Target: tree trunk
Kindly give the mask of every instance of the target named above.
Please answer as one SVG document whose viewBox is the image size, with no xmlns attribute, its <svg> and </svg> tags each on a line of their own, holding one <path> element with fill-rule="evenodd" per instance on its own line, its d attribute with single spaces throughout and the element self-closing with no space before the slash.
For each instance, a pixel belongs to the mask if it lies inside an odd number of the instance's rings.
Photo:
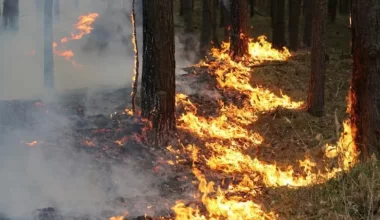
<svg viewBox="0 0 380 220">
<path fill-rule="evenodd" d="M 273 3 L 272 8 L 273 12 L 272 13 L 272 22 L 273 26 L 272 31 L 272 42 L 273 48 L 280 49 L 281 49 L 286 45 L 285 38 L 285 0 L 275 0 L 271 2 Z"/>
<path fill-rule="evenodd" d="M 152 4 L 152 12 L 153 17 L 152 21 L 153 25 L 152 33 L 153 39 L 153 55 L 152 60 L 155 67 L 154 78 L 154 82 L 156 90 L 155 93 L 156 97 L 147 97 L 150 98 L 155 98 L 155 119 L 153 125 L 157 132 L 158 140 L 158 144 L 163 144 L 164 138 L 170 131 L 174 131 L 176 127 L 175 112 L 175 56 L 174 33 L 173 0 L 150 0 Z"/>
<path fill-rule="evenodd" d="M 342 15 L 348 15 L 349 13 L 349 0 L 340 0 L 339 3 L 339 13 Z"/>
<path fill-rule="evenodd" d="M 225 42 L 229 42 L 230 32 L 230 23 L 231 25 L 230 16 L 230 0 L 226 0 L 228 1 L 222 1 L 220 5 L 221 9 L 221 21 L 223 24 L 221 23 L 222 27 L 224 27 L 224 40 Z M 228 6 L 227 4 L 228 2 Z"/>
<path fill-rule="evenodd" d="M 331 23 L 335 23 L 336 19 L 337 9 L 337 2 L 338 4 L 337 0 L 328 0 L 328 12 L 329 18 Z"/>
<path fill-rule="evenodd" d="M 79 0 L 73 0 L 75 1 L 74 4 L 75 2 L 75 7 L 78 8 L 79 6 Z"/>
<path fill-rule="evenodd" d="M 275 19 L 275 14 L 274 14 L 276 3 L 275 1 L 277 0 L 270 0 L 270 7 L 269 5 L 270 9 L 271 24 L 271 28 L 273 29 L 275 24 L 274 25 Z"/>
<path fill-rule="evenodd" d="M 238 57 L 242 57 L 248 54 L 248 4 L 247 0 L 235 0 L 231 2 L 230 8 L 231 14 L 231 22 L 230 45 L 230 55 L 234 60 Z"/>
<path fill-rule="evenodd" d="M 44 84 L 46 88 L 54 88 L 54 67 L 53 46 L 53 0 L 45 0 L 44 5 Z"/>
<path fill-rule="evenodd" d="M 145 118 L 149 118 L 151 113 L 154 108 L 154 99 L 156 90 L 154 82 L 155 72 L 155 67 L 153 63 L 154 52 L 153 47 L 153 29 L 152 24 L 153 20 L 152 13 L 153 10 L 151 2 L 153 0 L 143 0 L 143 56 L 141 86 L 141 115 Z"/>
<path fill-rule="evenodd" d="M 379 157 L 380 149 L 380 60 L 380 15 L 379 11 L 380 5 L 380 1 L 356 0 L 352 0 L 352 23 L 353 57 L 354 63 L 351 86 L 351 119 L 353 130 L 356 144 L 359 148 L 363 160 L 368 159 L 374 153 Z"/>
<path fill-rule="evenodd" d="M 3 3 L 3 25 L 5 29 L 18 30 L 19 22 L 19 0 L 4 0 Z"/>
<path fill-rule="evenodd" d="M 327 0 L 316 0 L 313 4 L 313 20 L 312 24 L 313 30 L 312 40 L 311 59 L 311 76 L 307 101 L 307 108 L 308 112 L 314 116 L 319 117 L 323 115 L 324 101 L 324 93 L 325 71 L 326 67 L 325 52 L 326 34 L 327 26 L 326 22 L 327 18 Z"/>
<path fill-rule="evenodd" d="M 192 19 L 193 14 L 192 12 L 193 4 L 193 0 L 183 0 L 182 3 L 182 11 L 184 19 L 184 29 L 185 33 L 188 33 L 193 31 L 193 29 L 192 24 L 193 26 Z"/>
<path fill-rule="evenodd" d="M 250 6 L 250 17 L 254 17 L 255 14 L 256 0 L 249 0 Z"/>
<path fill-rule="evenodd" d="M 288 29 L 289 33 L 289 49 L 295 51 L 298 49 L 299 43 L 299 27 L 301 8 L 301 0 L 289 0 L 289 25 Z"/>
<path fill-rule="evenodd" d="M 303 7 L 304 15 L 304 25 L 303 42 L 304 46 L 308 48 L 311 46 L 312 30 L 313 11 L 313 1 L 315 0 L 304 0 L 303 3 L 304 9 Z"/>
<path fill-rule="evenodd" d="M 202 24 L 200 40 L 200 58 L 206 57 L 209 44 L 211 37 L 211 22 L 210 22 L 212 18 L 211 17 L 210 3 L 209 0 L 202 0 Z"/>
<path fill-rule="evenodd" d="M 54 0 L 54 18 L 59 21 L 60 17 L 60 1 L 58 0 Z"/>
<path fill-rule="evenodd" d="M 219 48 L 220 48 L 220 43 L 218 38 L 217 29 L 217 11 L 219 7 L 218 4 L 218 0 L 212 0 L 210 1 L 209 2 L 209 6 L 211 14 L 211 30 L 213 46 Z"/>
</svg>

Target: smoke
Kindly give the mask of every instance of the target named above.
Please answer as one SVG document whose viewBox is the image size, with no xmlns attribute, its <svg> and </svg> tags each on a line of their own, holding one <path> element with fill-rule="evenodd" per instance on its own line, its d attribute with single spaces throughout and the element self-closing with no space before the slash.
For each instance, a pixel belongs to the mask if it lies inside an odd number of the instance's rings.
<svg viewBox="0 0 380 220">
<path fill-rule="evenodd" d="M 35 1 L 20 0 L 20 23 L 18 32 L 0 31 L 0 64 L 3 70 L 0 75 L 0 212 L 12 218 L 31 219 L 32 213 L 38 208 L 54 207 L 65 213 L 77 215 L 101 216 L 103 211 L 112 210 L 114 214 L 121 214 L 128 210 L 116 208 L 108 202 L 119 196 L 126 197 L 157 195 L 157 189 L 151 185 L 156 179 L 148 172 L 138 172 L 133 169 L 135 161 L 133 159 L 127 164 L 99 163 L 89 153 L 76 149 L 72 122 L 69 118 L 50 110 L 48 115 L 30 112 L 28 117 L 36 120 L 37 124 L 28 127 L 18 126 L 21 116 L 16 112 L 8 111 L 4 100 L 24 100 L 41 99 L 48 105 L 54 106 L 63 101 L 57 94 L 46 93 L 43 88 L 43 59 L 42 48 L 43 42 L 42 15 L 36 12 Z M 81 0 L 77 9 L 74 1 L 60 0 L 60 19 L 54 21 L 54 42 L 64 37 L 69 37 L 79 16 L 94 12 L 101 14 L 99 20 L 95 25 L 95 31 L 107 27 L 110 34 L 107 47 L 105 50 L 97 50 L 97 45 L 93 44 L 94 50 L 86 48 L 96 36 L 96 33 L 84 36 L 83 39 L 68 42 L 65 47 L 75 53 L 73 60 L 81 65 L 79 67 L 59 56 L 54 57 L 55 83 L 58 95 L 63 92 L 70 93 L 78 89 L 88 89 L 85 104 L 90 109 L 89 114 L 109 111 L 113 107 L 121 104 L 120 100 L 108 97 L 97 100 L 92 106 L 88 105 L 99 93 L 103 93 L 109 88 L 129 87 L 132 83 L 133 67 L 133 52 L 130 40 L 131 28 L 129 17 L 130 3 L 109 5 L 99 0 Z M 46 142 L 30 147 L 20 142 L 34 140 Z M 17 127 L 11 131 L 2 131 L 3 122 L 8 120 L 7 128 Z M 138 30 L 139 48 L 142 48 L 141 23 Z M 125 93 L 124 99 L 131 93 Z M 110 105 L 104 108 L 99 107 L 103 105 Z"/>
</svg>

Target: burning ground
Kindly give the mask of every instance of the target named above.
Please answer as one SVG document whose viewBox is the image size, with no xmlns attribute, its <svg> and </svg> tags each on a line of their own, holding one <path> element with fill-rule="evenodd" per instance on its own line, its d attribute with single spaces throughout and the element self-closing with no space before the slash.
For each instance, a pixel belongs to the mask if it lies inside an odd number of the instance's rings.
<svg viewBox="0 0 380 220">
<path fill-rule="evenodd" d="M 149 141 L 149 124 L 139 117 L 131 116 L 122 97 L 130 92 L 120 90 L 104 94 L 103 102 L 111 97 L 120 104 L 119 108 L 104 110 L 104 114 L 83 114 L 91 111 L 80 104 L 81 96 L 70 95 L 64 105 L 35 103 L 31 105 L 44 120 L 34 125 L 60 131 L 47 138 L 43 135 L 36 140 L 25 137 L 21 140 L 12 139 L 31 154 L 43 153 L 42 162 L 48 154 L 57 165 L 47 164 L 52 170 L 41 172 L 60 178 L 50 172 L 70 170 L 63 178 L 72 180 L 82 194 L 68 199 L 49 197 L 44 204 L 55 208 L 39 210 L 40 219 L 49 219 L 48 215 L 74 216 L 84 218 L 91 213 L 92 218 L 133 219 L 137 216 L 153 216 L 164 219 L 292 219 L 302 216 L 302 212 L 289 212 L 289 204 L 297 203 L 285 195 L 324 183 L 355 164 L 356 154 L 355 147 L 351 143 L 351 128 L 348 123 L 343 123 L 347 82 L 332 80 L 327 85 L 332 92 L 331 101 L 340 100 L 337 105 L 328 106 L 332 113 L 321 119 L 314 119 L 302 110 L 308 76 L 300 74 L 307 69 L 304 61 L 309 55 L 305 53 L 291 54 L 286 50 L 281 52 L 270 49 L 270 45 L 263 37 L 250 43 L 250 57 L 238 63 L 231 61 L 228 56 L 228 44 L 221 50 L 213 50 L 211 58 L 184 70 L 188 71 L 177 80 L 178 86 L 189 83 L 200 91 L 187 94 L 177 93 L 178 134 L 166 148 L 156 149 Z M 41 188 L 48 196 L 58 191 L 75 193 L 67 182 L 67 189 Z M 69 167 L 58 169 L 59 161 L 71 163 L 80 168 Z M 87 204 L 73 210 L 69 199 Z M 63 118 L 61 122 L 53 121 L 58 117 L 49 118 L 46 114 L 54 113 Z M 47 153 L 56 149 L 65 153 Z M 99 182 L 99 188 L 87 186 Z M 94 179 L 82 175 L 92 173 Z M 56 126 L 45 126 L 49 122 Z M 344 78 L 340 75 L 332 77 Z M 87 165 L 93 168 L 87 170 Z"/>
<path fill-rule="evenodd" d="M 332 55 L 327 78 L 327 104 L 326 115 L 322 118 L 313 118 L 303 111 L 303 106 L 307 92 L 309 54 L 305 52 L 290 54 L 285 48 L 282 52 L 271 49 L 271 45 L 263 37 L 250 42 L 250 55 L 239 62 L 231 61 L 228 55 L 228 43 L 221 50 L 213 49 L 210 57 L 193 66 L 183 69 L 188 73 L 178 77 L 177 112 L 178 135 L 171 140 L 171 145 L 159 149 L 150 142 L 149 123 L 137 116 L 131 116 L 125 96 L 131 91 L 117 90 L 94 95 L 98 100 L 89 100 L 81 93 L 55 98 L 60 101 L 43 103 L 38 101 L 25 103 L 9 102 L 3 103 L 2 122 L 3 146 L 1 155 L 12 155 L 8 158 L 2 158 L 2 195 L 10 200 L 1 200 L 1 211 L 13 218 L 24 217 L 40 207 L 34 214 L 39 219 L 61 218 L 66 219 L 148 219 L 153 216 L 158 219 L 304 219 L 309 217 L 331 219 L 330 213 L 318 211 L 314 203 L 332 204 L 329 200 L 314 201 L 310 198 L 318 184 L 330 184 L 331 179 L 348 170 L 356 163 L 356 151 L 352 142 L 351 127 L 346 121 L 346 101 L 350 61 L 336 53 Z M 90 103 L 97 107 L 91 109 Z"/>
</svg>

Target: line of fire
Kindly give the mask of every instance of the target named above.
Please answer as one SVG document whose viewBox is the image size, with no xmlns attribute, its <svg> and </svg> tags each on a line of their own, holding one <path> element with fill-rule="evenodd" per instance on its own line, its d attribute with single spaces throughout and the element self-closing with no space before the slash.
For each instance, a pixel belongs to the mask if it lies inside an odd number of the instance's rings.
<svg viewBox="0 0 380 220">
<path fill-rule="evenodd" d="M 42 92 L 35 98 L 16 97 L 9 89 L 1 89 L 4 95 L 0 102 L 0 219 L 71 220 L 105 219 L 110 220 L 235 220 L 314 219 L 380 219 L 380 167 L 377 161 L 380 147 L 380 1 L 356 0 L 184 0 L 39 0 L 33 1 L 3 0 L 0 40 L 4 59 L 11 56 L 20 63 L 4 61 L 0 87 L 18 88 L 32 95 L 31 85 L 36 81 Z M 18 72 L 37 75 L 32 80 L 20 82 L 12 78 Z M 78 83 L 80 88 L 61 90 L 57 87 L 66 76 L 69 85 Z M 35 32 L 41 36 L 40 45 L 27 38 Z M 108 88 L 99 87 L 104 82 L 112 82 Z M 18 45 L 27 45 L 30 50 Z"/>
</svg>

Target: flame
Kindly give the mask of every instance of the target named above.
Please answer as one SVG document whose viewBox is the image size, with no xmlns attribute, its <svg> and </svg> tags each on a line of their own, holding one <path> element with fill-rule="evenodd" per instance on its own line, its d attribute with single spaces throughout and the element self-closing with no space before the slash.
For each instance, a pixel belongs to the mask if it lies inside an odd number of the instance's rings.
<svg viewBox="0 0 380 220">
<path fill-rule="evenodd" d="M 93 29 L 91 26 L 95 21 L 98 18 L 99 14 L 95 13 L 89 13 L 91 14 L 79 16 L 77 23 L 73 25 L 76 31 L 76 33 L 71 33 L 71 37 L 65 37 L 60 40 L 60 46 L 57 42 L 53 42 L 53 51 L 55 55 L 62 57 L 64 57 L 66 60 L 71 61 L 74 66 L 81 66 L 75 62 L 75 61 L 71 59 L 74 57 L 74 52 L 71 50 L 66 50 L 63 45 L 68 42 L 73 40 L 77 40 L 81 39 L 84 35 L 90 34 Z M 62 47 L 64 49 L 60 50 L 59 51 L 58 47 Z"/>
<path fill-rule="evenodd" d="M 90 140 L 84 140 L 83 139 L 82 144 L 87 146 L 90 147 L 95 147 L 96 145 Z"/>
<path fill-rule="evenodd" d="M 24 144 L 30 147 L 32 147 L 38 144 L 39 143 L 44 143 L 41 141 L 39 142 L 35 140 L 30 142 L 25 141 L 21 141 L 21 144 Z"/>
<path fill-rule="evenodd" d="M 263 113 L 274 110 L 279 107 L 290 109 L 301 109 L 304 103 L 300 101 L 292 101 L 290 97 L 283 94 L 277 95 L 265 88 L 252 86 L 250 82 L 253 67 L 266 61 L 286 61 L 291 55 L 286 47 L 281 51 L 275 50 L 265 37 L 261 36 L 256 40 L 249 39 L 249 55 L 236 62 L 229 57 L 229 43 L 223 43 L 221 49 L 212 49 L 211 54 L 214 59 L 208 62 L 202 61 L 195 66 L 208 67 L 208 73 L 215 77 L 218 89 L 227 94 L 234 92 L 234 96 L 246 97 L 239 104 L 219 102 L 218 116 L 209 117 L 199 116 L 196 104 L 191 102 L 185 94 L 176 94 L 176 105 L 182 107 L 185 112 L 176 120 L 179 128 L 192 134 L 198 138 L 203 145 L 189 144 L 183 148 L 193 161 L 201 162 L 209 169 L 228 176 L 238 175 L 244 177 L 239 183 L 232 183 L 226 188 L 209 181 L 198 166 L 193 163 L 193 173 L 199 181 L 198 190 L 200 194 L 195 197 L 200 199 L 202 206 L 187 206 L 183 201 L 178 201 L 172 208 L 178 220 L 203 219 L 279 219 L 278 214 L 267 210 L 255 200 L 260 197 L 261 192 L 260 187 L 276 187 L 280 186 L 299 187 L 322 183 L 335 176 L 342 171 L 348 170 L 356 163 L 357 153 L 356 147 L 353 141 L 353 129 L 348 120 L 343 123 L 343 131 L 337 143 L 324 146 L 326 158 L 339 158 L 339 163 L 337 167 L 320 169 L 310 155 L 305 155 L 304 159 L 296 161 L 297 171 L 294 166 L 280 167 L 275 164 L 264 162 L 253 156 L 248 155 L 243 151 L 248 148 L 257 147 L 264 141 L 264 137 L 259 133 L 251 131 L 247 126 L 255 123 Z M 169 146 L 168 151 L 178 155 L 179 153 Z M 168 164 L 176 164 L 171 159 Z M 207 151 L 209 155 L 203 154 Z"/>
</svg>

